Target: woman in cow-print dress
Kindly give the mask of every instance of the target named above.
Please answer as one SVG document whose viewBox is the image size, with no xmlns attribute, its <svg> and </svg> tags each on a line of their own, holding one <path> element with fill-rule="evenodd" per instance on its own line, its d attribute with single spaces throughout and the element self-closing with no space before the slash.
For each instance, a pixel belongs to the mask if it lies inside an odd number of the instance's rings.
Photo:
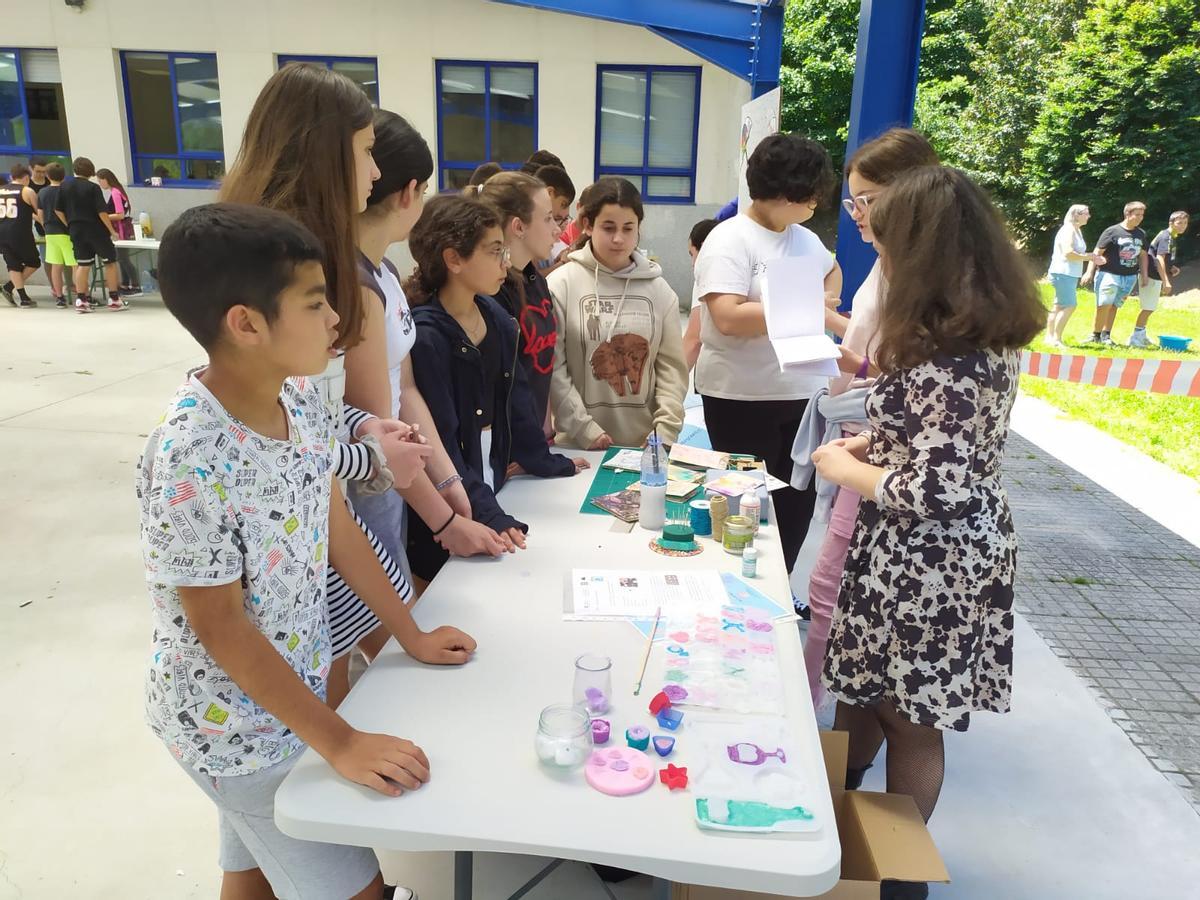
<svg viewBox="0 0 1200 900">
<path fill-rule="evenodd" d="M 967 730 L 971 710 L 1008 711 L 1012 663 L 1012 605 L 1017 541 L 999 472 L 1019 371 L 1019 350 L 981 350 L 959 357 L 936 357 L 925 364 L 881 376 L 868 396 L 867 410 L 872 432 L 866 455 L 869 462 L 884 469 L 873 499 L 861 507 L 846 565 L 825 664 L 825 681 L 835 697 L 860 706 L 889 699 L 908 720 L 942 729 Z"/>
<path fill-rule="evenodd" d="M 950 168 L 926 167 L 905 175 L 871 208 L 870 217 L 890 289 L 880 317 L 879 367 L 883 370 L 867 398 L 870 432 L 818 448 L 812 457 L 820 474 L 863 495 L 830 634 L 822 679 L 839 703 L 834 727 L 850 731 L 850 787 L 856 785 L 886 739 L 888 791 L 912 795 L 927 820 L 937 802 L 944 767 L 942 732 L 967 729 L 973 710 L 1008 711 L 1011 689 L 1016 538 L 999 471 L 1018 382 L 1020 349 L 1045 321 L 1035 289 L 988 198 L 965 175 Z M 985 281 L 978 272 L 997 273 Z"/>
</svg>

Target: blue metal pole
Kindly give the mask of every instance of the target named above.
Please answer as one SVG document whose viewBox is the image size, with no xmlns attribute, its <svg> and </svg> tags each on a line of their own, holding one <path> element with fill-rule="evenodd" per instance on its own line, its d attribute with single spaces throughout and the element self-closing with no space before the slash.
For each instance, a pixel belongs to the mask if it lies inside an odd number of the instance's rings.
<svg viewBox="0 0 1200 900">
<path fill-rule="evenodd" d="M 920 48 L 924 22 L 925 0 L 862 0 L 846 156 L 847 160 L 859 146 L 894 126 L 912 126 Z M 839 217 L 837 258 L 844 275 L 842 310 L 849 310 L 854 293 L 865 279 L 876 259 L 875 250 L 862 241 L 852 219 L 843 209 Z M 842 197 L 849 195 L 846 187 Z"/>
</svg>

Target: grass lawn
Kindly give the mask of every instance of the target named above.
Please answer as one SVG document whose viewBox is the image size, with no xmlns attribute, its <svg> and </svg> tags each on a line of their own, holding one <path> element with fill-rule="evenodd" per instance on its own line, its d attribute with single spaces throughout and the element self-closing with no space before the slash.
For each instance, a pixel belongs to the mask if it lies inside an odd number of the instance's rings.
<svg viewBox="0 0 1200 900">
<path fill-rule="evenodd" d="M 1200 481 L 1200 398 L 1177 397 L 1118 388 L 1105 388 L 1021 375 L 1021 388 L 1028 394 L 1048 402 L 1075 419 L 1082 420 L 1135 447 L 1185 475 Z M 1080 290 L 1079 305 L 1064 334 L 1067 352 L 1082 355 L 1200 360 L 1200 291 L 1192 290 L 1178 297 L 1163 298 L 1147 326 L 1152 341 L 1161 333 L 1194 337 L 1190 350 L 1182 354 L 1156 349 L 1143 350 L 1120 346 L 1104 349 L 1083 344 L 1090 339 L 1095 306 L 1094 293 Z M 1136 300 L 1128 300 L 1119 312 L 1113 330 L 1114 340 L 1128 341 L 1138 312 Z M 1053 352 L 1041 335 L 1030 344 L 1032 350 Z M 1053 289 L 1046 284 L 1039 286 L 1048 308 L 1053 303 Z"/>
</svg>

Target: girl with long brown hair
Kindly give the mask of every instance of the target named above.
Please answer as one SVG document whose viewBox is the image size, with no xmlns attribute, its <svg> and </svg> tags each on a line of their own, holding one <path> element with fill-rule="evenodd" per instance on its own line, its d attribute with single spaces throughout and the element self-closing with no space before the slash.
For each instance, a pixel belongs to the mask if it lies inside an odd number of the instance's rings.
<svg viewBox="0 0 1200 900">
<path fill-rule="evenodd" d="M 547 186 L 535 177 L 522 172 L 502 172 L 491 177 L 482 185 L 463 192 L 469 197 L 473 195 L 497 211 L 511 258 L 507 277 L 493 298 L 517 321 L 519 336 L 518 354 L 534 398 L 535 414 L 540 421 L 546 422 L 558 327 L 546 279 L 536 266 L 538 262 L 548 258 L 560 229 L 555 221 L 552 201 Z"/>
<path fill-rule="evenodd" d="M 391 245 L 406 240 L 423 210 L 425 193 L 433 171 L 432 155 L 424 139 L 401 115 L 380 109 L 374 116 L 375 141 L 373 156 L 382 176 L 373 184 L 365 209 L 358 217 L 359 276 L 364 292 L 362 340 L 350 347 L 346 355 L 346 400 L 354 406 L 388 420 L 396 416 L 417 427 L 433 449 L 424 473 L 418 473 L 411 485 L 397 493 L 369 494 L 351 483 L 351 499 L 357 511 L 394 558 L 406 565 L 406 517 L 416 516 L 435 529 L 457 512 L 451 524 L 438 535 L 438 543 L 451 554 L 464 557 L 479 554 L 497 556 L 509 549 L 497 533 L 474 519 L 468 495 L 440 437 L 438 429 L 414 377 L 411 350 L 416 339 L 415 324 L 398 272 L 385 255 Z M 365 652 L 374 655 L 374 638 L 387 636 L 377 633 L 366 640 Z"/>
<path fill-rule="evenodd" d="M 372 158 L 374 110 L 359 87 L 343 75 L 315 66 L 292 62 L 275 73 L 264 86 L 248 118 L 239 153 L 222 186 L 220 200 L 264 206 L 287 213 L 309 228 L 322 244 L 328 301 L 340 317 L 335 349 L 344 351 L 362 341 L 365 311 L 357 264 L 357 221 L 380 174 Z M 339 440 L 335 471 L 340 479 L 377 482 L 390 469 L 397 485 L 407 487 L 420 473 L 431 448 L 408 439 L 411 430 L 402 423 L 374 418 L 344 405 L 345 377 L 344 356 L 339 355 L 316 382 L 334 419 Z M 379 619 L 330 566 L 327 598 L 335 665 L 329 676 L 329 700 L 335 707 L 348 690 L 349 653 L 357 644 L 370 658 L 387 640 Z M 401 599 L 407 601 L 413 592 L 398 565 L 359 519 Z M 368 443 L 350 444 L 351 437 L 372 438 Z M 390 488 L 385 475 L 379 488 Z"/>
<path fill-rule="evenodd" d="M 826 698 L 820 679 L 830 625 L 861 497 L 850 488 L 839 488 L 831 504 L 827 529 L 809 579 L 809 601 L 810 621 L 804 644 L 804 656 L 814 707 L 820 709 Z M 842 422 L 842 437 L 852 437 L 865 429 L 862 405 L 867 385 L 880 372 L 871 360 L 879 341 L 878 316 L 886 291 L 878 258 L 854 296 L 850 318 L 838 314 L 826 315 L 828 329 L 842 337 L 841 374 L 830 383 L 829 396 L 842 398 L 839 405 L 845 408 L 853 404 L 855 419 Z M 905 172 L 921 166 L 939 164 L 938 156 L 924 136 L 910 129 L 894 128 L 860 146 L 845 164 L 850 197 L 843 202 L 863 241 L 871 244 L 874 238 L 870 223 L 870 209 L 885 193 L 889 185 Z"/>
<path fill-rule="evenodd" d="M 944 769 L 943 730 L 966 731 L 973 711 L 1005 712 L 1009 709 L 1012 676 L 1013 592 L 1017 543 L 1000 472 L 1018 380 L 1021 348 L 1041 329 L 1045 318 L 1033 278 L 986 194 L 958 169 L 928 165 L 900 175 L 871 206 L 870 223 L 889 289 L 880 313 L 876 362 L 882 372 L 866 398 L 870 432 L 833 441 L 812 453 L 820 475 L 863 496 L 834 617 L 822 678 L 838 702 L 834 728 L 850 731 L 849 784 L 857 784 L 886 740 L 887 790 L 912 795 L 926 820 L 934 812 Z"/>
</svg>

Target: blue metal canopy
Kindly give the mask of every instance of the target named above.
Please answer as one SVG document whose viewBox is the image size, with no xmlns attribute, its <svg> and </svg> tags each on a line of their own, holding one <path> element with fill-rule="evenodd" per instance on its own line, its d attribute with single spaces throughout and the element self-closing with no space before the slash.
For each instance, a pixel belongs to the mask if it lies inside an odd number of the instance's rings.
<svg viewBox="0 0 1200 900">
<path fill-rule="evenodd" d="M 752 96 L 758 96 L 778 86 L 782 50 L 783 0 L 621 0 L 493 0 L 507 4 L 582 16 L 643 27 L 745 80 L 750 84 Z"/>
</svg>

